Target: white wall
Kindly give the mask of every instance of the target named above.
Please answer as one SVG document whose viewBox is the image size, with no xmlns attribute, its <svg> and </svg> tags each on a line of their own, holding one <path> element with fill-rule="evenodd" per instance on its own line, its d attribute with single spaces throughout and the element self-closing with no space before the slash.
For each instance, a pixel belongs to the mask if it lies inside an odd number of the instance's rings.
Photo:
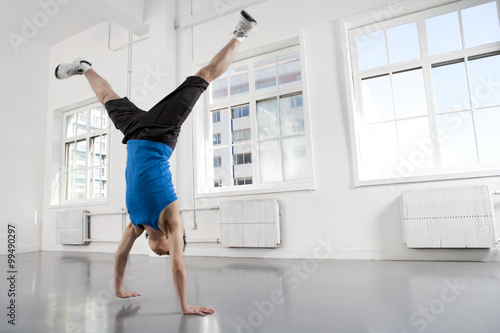
<svg viewBox="0 0 500 333">
<path fill-rule="evenodd" d="M 2 162 L 0 168 L 0 254 L 6 254 L 7 224 L 13 223 L 17 225 L 16 230 L 16 248 L 18 252 L 38 251 L 41 246 L 41 232 L 43 205 L 42 201 L 44 173 L 44 162 L 47 110 L 47 79 L 49 75 L 48 61 L 49 57 L 49 48 L 41 44 L 35 39 L 28 42 L 16 53 L 6 37 L 10 30 L 0 27 L 0 74 L 0 121 L 2 128 L 0 135 L 0 149 L 2 156 Z M 37 211 L 37 220 L 35 220 L 35 211 Z"/>
<path fill-rule="evenodd" d="M 277 249 L 228 249 L 216 244 L 189 244 L 185 255 L 277 257 L 313 257 L 315 248 L 327 242 L 331 258 L 375 259 L 460 260 L 500 260 L 499 250 L 409 250 L 402 243 L 399 206 L 397 198 L 403 190 L 437 187 L 484 184 L 498 189 L 500 182 L 495 178 L 485 178 L 354 188 L 353 185 L 346 102 L 338 19 L 387 5 L 385 0 L 362 1 L 314 0 L 314 6 L 307 0 L 267 0 L 247 9 L 259 22 L 258 30 L 242 45 L 241 51 L 250 50 L 294 32 L 300 32 L 304 34 L 314 148 L 315 173 L 317 182 L 317 190 L 231 197 L 194 199 L 194 180 L 193 139 L 195 135 L 192 116 L 185 122 L 174 156 L 172 167 L 176 189 L 182 208 L 216 206 L 220 201 L 265 198 L 275 198 L 281 202 L 283 245 Z M 151 24 L 151 38 L 134 46 L 132 81 L 132 87 L 138 89 L 147 75 L 147 66 L 170 73 L 156 90 L 149 91 L 144 101 L 136 100 L 139 106 L 147 109 L 210 58 L 227 42 L 238 18 L 237 12 L 225 16 L 222 9 L 230 11 L 246 1 L 228 1 L 208 2 L 204 0 L 194 0 L 192 9 L 189 2 L 181 0 L 165 2 L 158 1 L 145 1 L 145 20 Z M 116 243 L 102 243 L 81 247 L 70 247 L 55 244 L 55 214 L 64 209 L 87 209 L 93 212 L 117 211 L 124 206 L 126 146 L 121 145 L 121 134 L 113 129 L 111 141 L 111 174 L 109 203 L 98 206 L 81 206 L 63 207 L 50 205 L 51 185 L 54 175 L 49 171 L 55 151 L 48 145 L 47 149 L 43 241 L 43 250 L 105 251 L 112 252 L 116 249 Z M 83 55 L 94 61 L 94 68 L 109 80 L 122 96 L 126 90 L 126 50 L 113 53 L 107 50 L 107 26 L 103 24 L 51 47 L 50 66 Z M 50 79 L 49 86 L 47 140 L 52 136 L 54 125 L 54 110 L 93 96 L 84 78 L 72 78 L 63 82 Z M 197 229 L 192 229 L 193 213 L 183 213 L 188 239 L 214 239 L 219 237 L 218 212 L 203 211 L 196 214 Z M 194 13 L 202 16 L 206 12 L 217 13 L 217 17 L 211 21 L 184 30 L 173 31 L 174 14 L 178 22 Z M 94 231 L 99 226 L 99 238 L 119 237 L 110 224 L 116 225 L 118 217 L 104 217 L 93 220 Z M 134 253 L 147 253 L 147 248 L 143 242 L 133 248 Z M 194 111 L 198 115 L 203 114 L 203 100 L 199 101 Z M 435 5 L 442 1 L 427 1 L 428 5 Z M 210 8 L 221 3 L 229 4 L 224 7 Z M 496 205 L 497 214 L 500 218 L 500 207 Z"/>
</svg>

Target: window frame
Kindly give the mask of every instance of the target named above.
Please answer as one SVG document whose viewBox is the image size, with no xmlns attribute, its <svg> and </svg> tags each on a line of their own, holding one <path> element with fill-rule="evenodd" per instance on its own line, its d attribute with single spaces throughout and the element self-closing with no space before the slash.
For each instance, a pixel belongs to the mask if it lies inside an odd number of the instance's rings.
<svg viewBox="0 0 500 333">
<path fill-rule="evenodd" d="M 296 86 L 279 89 L 264 89 L 255 94 L 254 71 L 249 69 L 249 91 L 248 95 L 230 98 L 210 104 L 210 89 L 204 96 L 203 103 L 199 103 L 199 108 L 194 115 L 195 126 L 204 130 L 194 132 L 195 139 L 200 145 L 195 154 L 197 160 L 195 174 L 195 198 L 208 197 L 225 197 L 223 196 L 294 191 L 315 190 L 314 154 L 312 140 L 309 99 L 305 50 L 303 33 L 299 34 L 294 33 L 286 38 L 272 44 L 262 45 L 246 52 L 241 53 L 228 70 L 254 64 L 261 61 L 294 53 L 299 53 L 301 70 L 301 82 Z M 245 186 L 226 186 L 213 188 L 214 180 L 211 145 L 212 129 L 212 125 L 210 112 L 227 108 L 231 117 L 230 108 L 246 104 L 250 105 L 249 115 L 252 119 L 251 140 L 238 142 L 235 144 L 251 144 L 252 164 L 259 164 L 258 150 L 253 141 L 257 138 L 257 126 L 256 105 L 257 101 L 279 96 L 293 94 L 298 91 L 302 91 L 306 147 L 309 155 L 307 163 L 309 175 L 309 179 L 297 181 L 285 181 L 277 183 L 261 183 L 257 184 L 253 181 L 251 185 Z M 257 166 L 252 175 L 253 180 L 261 178 Z M 203 67 L 206 62 L 198 66 Z"/>
<path fill-rule="evenodd" d="M 85 204 L 101 204 L 108 203 L 109 197 L 110 175 L 110 161 L 111 133 L 110 127 L 111 122 L 108 117 L 107 128 L 98 130 L 90 131 L 90 110 L 94 108 L 104 108 L 100 102 L 95 102 L 90 104 L 81 105 L 62 112 L 62 120 L 61 157 L 61 172 L 60 201 L 60 205 Z M 85 198 L 81 199 L 67 199 L 67 173 L 68 175 L 66 149 L 68 143 L 81 141 L 85 139 Z M 90 143 L 93 137 L 102 137 L 104 134 L 107 138 L 107 161 L 105 165 L 93 166 L 89 166 Z M 107 186 L 104 191 L 104 196 L 95 198 L 88 198 L 90 188 L 89 187 L 88 171 L 91 169 L 100 168 L 102 173 L 103 166 L 106 177 Z M 87 126 L 85 134 L 76 135 L 69 138 L 67 136 L 67 121 L 69 117 L 82 111 L 87 111 Z"/>
<path fill-rule="evenodd" d="M 428 97 L 426 102 L 428 111 L 425 116 L 429 118 L 431 124 L 429 128 L 431 133 L 436 129 L 436 111 L 433 104 L 434 98 L 431 69 L 433 64 L 443 63 L 453 59 L 466 58 L 481 54 L 485 54 L 499 51 L 500 42 L 467 48 L 447 53 L 429 56 L 427 46 L 427 37 L 425 29 L 425 19 L 487 3 L 493 0 L 463 0 L 456 2 L 444 1 L 437 7 L 427 8 L 425 4 L 411 3 L 411 1 L 405 1 L 396 5 L 390 4 L 386 7 L 344 19 L 339 22 L 341 33 L 344 70 L 344 79 L 346 83 L 346 92 L 348 108 L 351 155 L 353 167 L 353 182 L 356 187 L 362 186 L 405 183 L 438 180 L 495 176 L 500 175 L 499 166 L 479 166 L 442 169 L 437 167 L 427 174 L 422 173 L 414 175 L 371 179 L 361 179 L 362 143 L 362 111 L 360 107 L 361 93 L 361 77 L 367 77 L 376 76 L 382 73 L 392 73 L 421 67 L 424 75 L 425 91 Z M 354 48 L 356 36 L 408 23 L 418 21 L 419 41 L 421 58 L 414 60 L 374 68 L 361 71 L 357 68 L 357 53 Z M 432 139 L 435 166 L 440 157 L 438 143 Z M 500 0 L 494 0 L 497 4 L 497 8 L 500 12 Z M 397 170 L 391 170 L 387 173 L 393 173 Z M 380 16 L 384 20 L 376 20 Z M 393 121 L 399 121 L 396 117 Z M 463 37 L 463 28 L 461 32 Z"/>
</svg>

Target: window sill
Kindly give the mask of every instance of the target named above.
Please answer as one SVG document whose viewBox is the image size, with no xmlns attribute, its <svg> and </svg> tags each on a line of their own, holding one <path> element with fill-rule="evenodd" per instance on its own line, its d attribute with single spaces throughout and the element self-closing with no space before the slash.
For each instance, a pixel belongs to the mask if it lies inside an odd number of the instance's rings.
<svg viewBox="0 0 500 333">
<path fill-rule="evenodd" d="M 276 185 L 272 186 L 259 184 L 261 185 L 248 186 L 248 187 L 244 185 L 240 186 L 225 187 L 217 188 L 212 188 L 212 191 L 202 192 L 196 193 L 195 197 L 196 199 L 203 198 L 227 197 L 231 196 L 246 195 L 260 194 L 273 193 L 290 192 L 299 191 L 313 191 L 317 189 L 314 183 L 307 181 L 309 182 L 296 183 L 284 185 Z"/>
<path fill-rule="evenodd" d="M 426 174 L 410 176 L 404 176 L 389 178 L 391 177 L 367 180 L 355 180 L 355 187 L 369 186 L 378 185 L 384 185 L 399 184 L 420 182 L 433 181 L 439 181 L 459 179 L 467 179 L 500 176 L 500 169 L 496 168 L 497 169 L 489 169 L 469 171 L 461 171 L 449 172 L 437 174 Z"/>
<path fill-rule="evenodd" d="M 49 206 L 49 209 L 53 209 L 74 208 L 79 208 L 93 206 L 100 206 L 109 205 L 109 200 L 107 199 L 101 199 L 97 200 L 80 201 L 74 202 L 68 202 L 57 204 L 53 204 Z"/>
</svg>

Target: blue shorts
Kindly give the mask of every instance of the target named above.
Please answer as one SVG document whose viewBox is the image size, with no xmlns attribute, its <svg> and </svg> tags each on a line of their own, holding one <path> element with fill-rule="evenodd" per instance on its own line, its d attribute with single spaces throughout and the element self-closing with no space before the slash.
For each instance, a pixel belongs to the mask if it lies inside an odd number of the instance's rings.
<svg viewBox="0 0 500 333">
<path fill-rule="evenodd" d="M 147 225 L 157 229 L 159 216 L 163 209 L 176 200 L 177 198 L 172 181 L 171 173 L 169 167 L 169 159 L 173 152 L 172 148 L 162 143 L 151 141 L 134 139 L 127 142 L 127 150 L 128 156 L 127 160 L 126 175 L 127 186 L 126 191 L 126 203 L 131 221 L 136 227 L 143 228 L 143 225 Z"/>
</svg>

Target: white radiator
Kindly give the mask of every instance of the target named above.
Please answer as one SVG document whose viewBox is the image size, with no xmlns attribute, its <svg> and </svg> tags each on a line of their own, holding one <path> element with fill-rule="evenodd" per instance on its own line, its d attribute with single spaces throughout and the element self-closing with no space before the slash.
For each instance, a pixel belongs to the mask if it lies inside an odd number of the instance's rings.
<svg viewBox="0 0 500 333">
<path fill-rule="evenodd" d="M 419 190 L 404 191 L 401 197 L 401 207 L 403 223 L 403 237 L 408 248 L 491 248 L 497 242 L 495 217 L 491 193 L 487 186 L 471 186 L 465 187 Z"/>
<path fill-rule="evenodd" d="M 244 247 L 267 248 L 277 248 L 281 242 L 280 233 L 280 223 L 279 204 L 277 200 L 269 199 L 271 200 L 235 201 L 221 202 L 220 207 L 221 235 L 221 244 L 226 247 Z"/>
<path fill-rule="evenodd" d="M 89 221 L 88 211 L 81 210 L 79 211 L 72 211 L 60 212 L 56 214 L 56 244 L 79 245 L 88 244 L 89 234 L 89 227 L 90 219 Z"/>
</svg>

